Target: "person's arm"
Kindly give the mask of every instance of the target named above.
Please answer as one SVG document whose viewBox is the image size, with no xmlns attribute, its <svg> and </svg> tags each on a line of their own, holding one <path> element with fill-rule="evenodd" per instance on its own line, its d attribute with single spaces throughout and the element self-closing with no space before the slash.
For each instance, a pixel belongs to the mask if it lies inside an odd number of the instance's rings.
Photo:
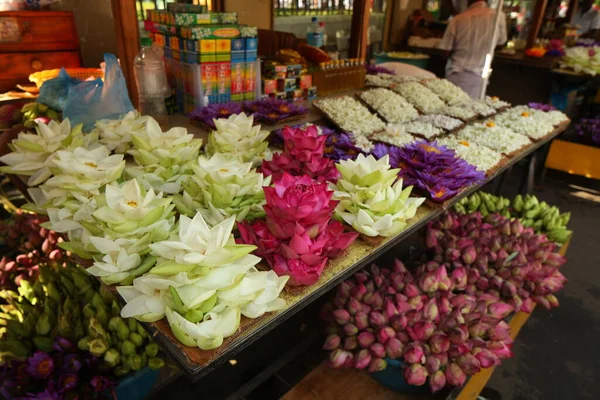
<svg viewBox="0 0 600 400">
<path fill-rule="evenodd" d="M 442 50 L 444 52 L 444 56 L 449 57 L 454 47 L 455 33 L 455 21 L 454 19 L 449 22 L 447 27 L 442 38 L 442 39 L 438 45 L 438 49 Z"/>
<path fill-rule="evenodd" d="M 503 12 L 502 14 L 501 12 L 499 20 L 498 33 L 497 39 L 496 46 L 500 46 L 505 44 L 507 41 L 507 31 L 506 20 L 506 16 Z"/>
</svg>

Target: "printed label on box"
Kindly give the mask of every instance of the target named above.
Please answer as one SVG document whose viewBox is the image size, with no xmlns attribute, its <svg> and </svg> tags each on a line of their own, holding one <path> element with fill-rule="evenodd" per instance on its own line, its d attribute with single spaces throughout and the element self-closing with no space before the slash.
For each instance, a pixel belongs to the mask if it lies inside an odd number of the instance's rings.
<svg viewBox="0 0 600 400">
<path fill-rule="evenodd" d="M 212 54 L 216 53 L 216 42 L 213 38 L 213 40 L 202 39 L 204 40 L 200 40 L 200 53 L 203 54 Z"/>
<path fill-rule="evenodd" d="M 216 39 L 216 53 L 230 53 L 231 51 L 231 39 Z"/>
<path fill-rule="evenodd" d="M 246 47 L 245 44 L 245 40 L 240 38 L 241 39 L 231 39 L 231 51 L 245 51 Z"/>
</svg>

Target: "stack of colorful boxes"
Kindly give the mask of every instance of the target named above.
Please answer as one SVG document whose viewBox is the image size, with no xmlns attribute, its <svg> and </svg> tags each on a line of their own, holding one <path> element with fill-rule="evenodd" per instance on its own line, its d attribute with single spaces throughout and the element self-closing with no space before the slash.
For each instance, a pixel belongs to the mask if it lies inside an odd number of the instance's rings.
<svg viewBox="0 0 600 400">
<path fill-rule="evenodd" d="M 237 25 L 237 13 L 227 13 L 192 12 L 187 7 L 185 13 L 176 8 L 172 7 L 161 11 L 157 10 L 149 11 L 146 26 L 151 26 L 151 33 L 154 41 L 164 47 L 168 74 L 170 81 L 176 89 L 177 101 L 180 111 L 187 113 L 202 105 L 235 101 L 252 100 L 256 98 L 257 64 L 257 52 L 258 42 L 256 28 Z"/>
<path fill-rule="evenodd" d="M 298 64 L 285 65 L 279 64 L 266 64 L 262 76 L 262 94 L 263 98 L 275 98 L 283 100 L 295 101 L 305 99 L 311 99 L 316 97 L 316 87 L 313 86 L 312 75 L 302 73 L 302 66 Z"/>
</svg>

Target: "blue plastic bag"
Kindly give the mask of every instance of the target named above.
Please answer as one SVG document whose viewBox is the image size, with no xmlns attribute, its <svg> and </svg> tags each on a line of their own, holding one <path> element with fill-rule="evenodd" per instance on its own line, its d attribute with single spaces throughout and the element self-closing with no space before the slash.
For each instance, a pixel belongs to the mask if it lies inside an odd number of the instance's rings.
<svg viewBox="0 0 600 400">
<path fill-rule="evenodd" d="M 38 98 L 38 102 L 48 106 L 53 109 L 62 112 L 66 105 L 69 88 L 82 82 L 75 78 L 70 77 L 64 68 L 62 68 L 59 73 L 58 77 L 45 81 L 41 87 Z"/>
<path fill-rule="evenodd" d="M 95 122 L 101 119 L 115 119 L 135 109 L 134 108 L 128 95 L 126 82 L 121 69 L 115 56 L 107 53 L 105 57 L 106 68 L 104 82 L 99 78 L 92 81 L 85 81 L 69 88 L 66 104 L 63 111 L 63 118 L 69 118 L 72 126 L 82 123 L 84 131 L 88 132 L 93 129 Z"/>
</svg>

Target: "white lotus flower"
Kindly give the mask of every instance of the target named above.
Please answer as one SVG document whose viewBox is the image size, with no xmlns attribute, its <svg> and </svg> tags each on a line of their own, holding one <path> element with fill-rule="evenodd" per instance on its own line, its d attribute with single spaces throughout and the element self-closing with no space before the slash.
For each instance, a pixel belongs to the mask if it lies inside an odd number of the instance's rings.
<svg viewBox="0 0 600 400">
<path fill-rule="evenodd" d="M 135 148 L 129 152 L 135 159 L 138 164 L 146 166 L 159 164 L 166 168 L 176 165 L 181 165 L 196 159 L 199 155 L 202 139 L 194 139 L 194 135 L 188 134 L 186 129 L 181 127 L 173 128 L 166 132 L 162 132 L 160 126 L 153 118 L 149 118 L 146 124 L 146 129 L 138 133 L 132 134 L 133 147 Z"/>
<path fill-rule="evenodd" d="M 29 176 L 28 185 L 35 186 L 43 182 L 52 176 L 50 169 L 46 162 L 59 150 L 65 149 L 74 144 L 83 144 L 83 138 L 81 132 L 81 124 L 71 130 L 70 120 L 66 119 L 60 123 L 53 120 L 47 125 L 42 123 L 36 125 L 37 134 L 26 133 L 22 132 L 18 136 L 9 146 L 12 150 L 12 152 L 0 157 L 0 161 L 8 166 L 0 169 L 3 172 Z"/>
<path fill-rule="evenodd" d="M 254 246 L 236 245 L 233 239 L 232 231 L 236 218 L 230 218 L 211 228 L 206 223 L 201 214 L 197 213 L 193 219 L 181 215 L 178 224 L 178 233 L 167 240 L 150 245 L 153 254 L 176 262 L 183 271 L 190 272 L 197 267 L 214 267 L 230 263 L 246 255 L 254 250 Z M 157 266 L 152 273 L 171 273 L 171 263 L 164 268 Z"/>
<path fill-rule="evenodd" d="M 127 304 L 121 309 L 121 317 L 126 318 L 133 317 L 141 321 L 148 322 L 154 322 L 163 318 L 165 314 L 165 308 L 172 305 L 172 301 L 170 298 L 170 287 L 176 288 L 192 282 L 185 273 L 182 273 L 171 276 L 160 276 L 152 274 L 147 274 L 138 278 L 133 281 L 133 286 L 118 286 L 117 291 L 123 298 Z"/>
<path fill-rule="evenodd" d="M 122 119 L 111 120 L 107 119 L 100 120 L 96 122 L 94 131 L 98 134 L 100 143 L 104 144 L 112 151 L 119 154 L 125 154 L 132 146 L 132 135 L 139 134 L 146 129 L 146 124 L 149 117 L 140 115 L 137 111 L 131 111 L 125 115 Z"/>
<path fill-rule="evenodd" d="M 167 308 L 166 313 L 169 324 L 176 338 L 181 341 L 184 345 L 198 347 L 204 350 L 209 350 L 217 348 L 222 345 L 224 338 L 231 336 L 237 331 L 240 323 L 240 310 L 237 308 L 227 308 L 218 313 L 214 312 L 208 313 L 203 321 L 199 323 L 193 323 L 187 320 L 175 311 Z"/>
<path fill-rule="evenodd" d="M 141 186 L 148 190 L 152 189 L 156 192 L 162 192 L 168 194 L 173 194 L 180 193 L 183 187 L 188 181 L 192 172 L 191 163 L 187 163 L 182 165 L 174 165 L 168 168 L 163 167 L 159 165 L 145 166 L 136 166 L 128 165 L 124 171 L 124 176 L 129 179 L 136 179 Z"/>
<path fill-rule="evenodd" d="M 115 257 L 110 254 L 106 254 L 102 259 L 102 261 L 97 261 L 90 267 L 86 269 L 89 274 L 99 277 L 104 283 L 109 284 L 119 283 L 130 276 L 129 271 L 139 266 L 142 259 L 139 254 L 128 254 L 125 249 L 121 249 L 117 256 Z"/>
<path fill-rule="evenodd" d="M 174 207 L 171 203 L 171 198 L 163 198 L 162 193 L 157 194 L 151 189 L 147 191 L 143 190 L 135 179 L 118 186 L 107 185 L 104 194 L 97 199 L 98 203 L 104 205 L 93 213 L 93 217 L 101 223 L 100 230 L 107 236 L 111 238 L 136 238 L 151 232 L 153 240 L 162 240 L 167 236 L 174 224 L 174 218 L 172 214 Z"/>
<path fill-rule="evenodd" d="M 265 158 L 270 156 L 266 139 L 269 135 L 268 131 L 262 130 L 260 125 L 253 126 L 254 121 L 253 116 L 247 116 L 243 113 L 231 115 L 228 119 L 215 119 L 214 122 L 217 129 L 209 135 L 209 137 L 206 149 L 207 154 L 212 155 L 216 153 L 228 153 L 243 162 L 253 162 L 255 165 Z"/>
<path fill-rule="evenodd" d="M 415 216 L 417 208 L 424 202 L 425 198 L 409 198 L 413 186 L 403 188 L 403 180 L 397 180 L 398 169 L 390 169 L 388 154 L 378 160 L 371 156 L 365 157 L 360 154 L 356 161 L 349 160 L 340 162 L 337 167 L 342 175 L 336 184 L 330 184 L 330 188 L 334 191 L 333 198 L 340 201 L 335 210 L 337 218 L 342 219 L 357 231 L 368 236 L 392 236 L 398 233 L 406 227 L 407 221 Z"/>
</svg>

